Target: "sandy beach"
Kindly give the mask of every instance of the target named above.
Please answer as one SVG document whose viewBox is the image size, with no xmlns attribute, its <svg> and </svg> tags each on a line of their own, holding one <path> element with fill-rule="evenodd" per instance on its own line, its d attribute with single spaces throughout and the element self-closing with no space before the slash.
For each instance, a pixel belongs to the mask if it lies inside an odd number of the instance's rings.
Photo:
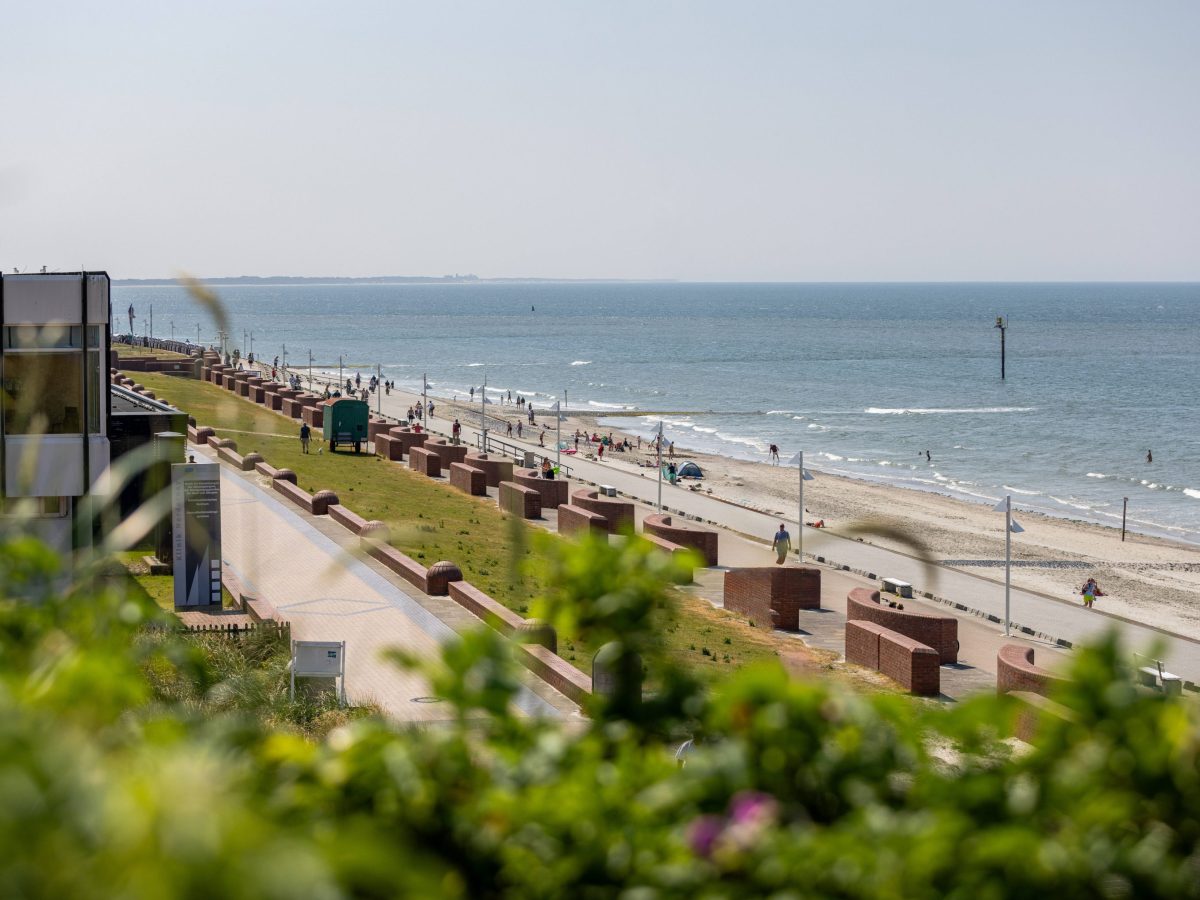
<svg viewBox="0 0 1200 900">
<path fill-rule="evenodd" d="M 1078 600 L 1079 588 L 1089 575 L 1096 577 L 1105 595 L 1096 604 L 1105 611 L 1184 635 L 1200 637 L 1200 547 L 1128 531 L 1122 543 L 1119 529 L 1018 510 L 1016 514 L 1025 530 L 1013 539 L 1013 584 L 1061 599 Z M 934 558 L 955 567 L 1002 583 L 1004 552 L 1003 516 L 986 505 L 932 493 L 815 472 L 816 478 L 805 485 L 806 522 L 823 520 L 832 533 L 853 533 L 879 546 L 911 553 L 912 548 L 872 528 L 904 531 L 922 542 Z M 797 475 L 795 467 L 748 461 L 694 451 L 676 444 L 674 461 L 694 460 L 706 476 L 699 481 L 685 480 L 664 490 L 688 490 L 695 486 L 721 500 L 796 519 Z M 644 439 L 639 451 L 637 437 L 599 424 L 604 417 L 570 411 L 560 426 L 563 439 L 573 445 L 575 432 L 610 434 L 617 440 L 628 438 L 634 449 L 627 452 L 604 452 L 604 464 L 632 471 L 654 468 L 654 453 Z M 546 423 L 545 449 L 554 448 L 553 414 L 535 406 L 536 427 L 523 426 L 524 439 L 516 439 L 516 423 L 526 419 L 517 406 L 488 402 L 489 427 L 495 437 L 539 449 L 538 434 Z M 465 424 L 478 424 L 480 405 L 459 399 L 433 398 L 436 406 L 434 426 L 458 415 Z M 391 404 L 415 401 L 419 396 L 396 389 L 388 400 Z M 513 422 L 514 434 L 509 439 L 504 422 Z M 591 452 L 587 441 L 580 440 L 581 453 Z"/>
</svg>

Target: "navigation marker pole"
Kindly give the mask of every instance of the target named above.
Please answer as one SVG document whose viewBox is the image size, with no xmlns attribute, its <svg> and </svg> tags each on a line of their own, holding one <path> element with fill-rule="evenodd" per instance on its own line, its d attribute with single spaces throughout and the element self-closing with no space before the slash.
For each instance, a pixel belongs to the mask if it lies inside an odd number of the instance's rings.
<svg viewBox="0 0 1200 900">
<path fill-rule="evenodd" d="M 1124 542 L 1126 535 L 1126 521 L 1128 501 L 1128 497 L 1124 497 L 1123 500 L 1122 523 L 1121 530 L 1121 541 Z"/>
<path fill-rule="evenodd" d="M 556 420 L 556 468 L 560 466 L 561 462 L 561 434 L 562 406 L 557 400 L 555 404 Z"/>
<path fill-rule="evenodd" d="M 1004 511 L 1006 520 L 1005 529 L 1006 533 L 1005 550 L 1005 635 L 1010 636 L 1010 611 L 1011 575 L 1011 536 L 1015 533 L 1021 533 L 1025 530 L 1012 518 L 1011 495 L 1007 495 L 994 507 L 994 511 Z"/>
<path fill-rule="evenodd" d="M 798 451 L 789 461 L 789 465 L 797 465 L 798 469 L 798 521 L 797 544 L 797 553 L 800 561 L 803 562 L 804 498 L 804 482 L 814 480 L 813 475 L 804 468 L 803 459 L 803 451 Z"/>
<path fill-rule="evenodd" d="M 428 431 L 428 421 L 426 417 L 428 408 L 427 399 L 427 391 L 428 385 L 426 373 L 423 373 L 422 406 L 418 420 L 424 423 L 426 427 L 426 431 Z"/>
<path fill-rule="evenodd" d="M 1005 357 L 1006 353 L 1005 348 L 1006 331 L 1008 323 L 1006 318 L 1002 316 L 997 316 L 996 322 L 994 327 L 1000 330 L 1001 368 L 1001 379 L 1005 380 Z"/>
<path fill-rule="evenodd" d="M 487 377 L 485 373 L 481 390 L 481 423 L 482 445 L 482 452 L 487 454 L 487 437 L 486 414 L 486 397 Z"/>
<path fill-rule="evenodd" d="M 381 363 L 377 363 L 377 381 L 376 385 L 377 407 L 377 416 L 382 417 L 381 408 L 381 402 L 383 393 L 383 389 L 381 375 Z"/>
</svg>

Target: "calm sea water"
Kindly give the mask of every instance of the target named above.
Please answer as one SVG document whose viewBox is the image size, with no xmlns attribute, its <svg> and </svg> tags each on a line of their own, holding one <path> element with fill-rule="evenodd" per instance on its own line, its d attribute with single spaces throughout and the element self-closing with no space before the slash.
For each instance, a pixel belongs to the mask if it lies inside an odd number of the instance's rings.
<svg viewBox="0 0 1200 900">
<path fill-rule="evenodd" d="M 802 448 L 811 467 L 984 502 L 1010 492 L 1019 507 L 1119 525 L 1123 497 L 1129 497 L 1130 526 L 1200 542 L 1200 285 L 1062 284 L 544 284 L 229 287 L 218 289 L 233 319 L 232 348 L 253 330 L 255 353 L 271 358 L 287 349 L 289 363 L 336 368 L 338 354 L 367 373 L 378 362 L 399 385 L 419 388 L 423 371 L 439 394 L 464 393 L 487 377 L 489 389 L 524 394 L 540 408 L 567 392 L 569 407 L 610 413 L 612 423 L 650 434 L 658 422 L 621 415 L 632 410 L 665 411 L 665 432 L 682 445 L 748 459 L 764 459 L 769 443 L 778 443 L 785 460 Z M 124 310 L 133 302 L 140 335 L 153 303 L 156 335 L 195 339 L 198 322 L 204 343 L 214 342 L 214 327 L 179 288 L 115 287 L 119 331 L 127 330 Z M 997 314 L 1008 316 L 1008 380 L 1000 381 Z"/>
</svg>

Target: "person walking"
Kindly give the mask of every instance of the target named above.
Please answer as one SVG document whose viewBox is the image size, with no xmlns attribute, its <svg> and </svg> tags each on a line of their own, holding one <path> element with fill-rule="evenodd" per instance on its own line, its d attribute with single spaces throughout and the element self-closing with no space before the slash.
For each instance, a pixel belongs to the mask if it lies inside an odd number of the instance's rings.
<svg viewBox="0 0 1200 900">
<path fill-rule="evenodd" d="M 1081 590 L 1084 606 L 1087 608 L 1092 608 L 1096 597 L 1105 596 L 1099 588 L 1097 583 L 1094 577 L 1089 577 L 1085 583 Z"/>
<path fill-rule="evenodd" d="M 308 454 L 311 434 L 311 429 L 307 422 L 301 424 L 299 434 L 303 454 Z"/>
<path fill-rule="evenodd" d="M 517 435 L 518 439 L 522 438 L 523 434 L 523 422 L 520 420 L 518 420 L 517 425 Z"/>
<path fill-rule="evenodd" d="M 456 418 L 452 426 L 452 439 L 454 444 L 460 444 L 461 425 L 458 419 Z"/>
<path fill-rule="evenodd" d="M 513 434 L 513 424 L 511 420 L 506 422 L 507 430 L 507 436 L 511 437 Z"/>
<path fill-rule="evenodd" d="M 790 535 L 783 523 L 780 523 L 779 530 L 775 535 L 772 544 L 772 548 L 776 551 L 777 557 L 777 564 L 783 564 L 786 560 L 791 548 L 791 542 Z"/>
<path fill-rule="evenodd" d="M 604 453 L 604 445 L 601 441 L 597 446 L 598 461 L 602 462 Z"/>
<path fill-rule="evenodd" d="M 776 444 L 772 443 L 769 447 L 769 461 L 774 465 L 779 465 L 779 450 Z"/>
</svg>

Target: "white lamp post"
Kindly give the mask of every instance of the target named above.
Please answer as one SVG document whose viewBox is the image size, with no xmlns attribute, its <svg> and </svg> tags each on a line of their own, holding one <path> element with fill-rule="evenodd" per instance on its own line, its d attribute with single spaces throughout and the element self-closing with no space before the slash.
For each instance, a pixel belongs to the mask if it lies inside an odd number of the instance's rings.
<svg viewBox="0 0 1200 900">
<path fill-rule="evenodd" d="M 481 424 L 482 446 L 482 452 L 487 454 L 487 439 L 486 410 L 486 396 L 487 378 L 485 373 L 480 393 L 481 411 Z"/>
<path fill-rule="evenodd" d="M 1010 635 L 1010 603 L 1011 581 L 1011 535 L 1015 533 L 1021 533 L 1025 530 L 1012 516 L 1011 495 L 1007 495 L 995 505 L 994 510 L 1005 512 L 1006 521 L 1005 558 L 1005 636 Z"/>
<path fill-rule="evenodd" d="M 798 469 L 798 517 L 797 550 L 799 560 L 803 563 L 803 532 L 804 524 L 803 520 L 804 514 L 804 482 L 814 480 L 812 474 L 803 467 L 803 451 L 798 451 L 789 461 L 789 465 L 796 465 Z"/>
<path fill-rule="evenodd" d="M 661 463 L 662 455 L 663 433 L 663 423 L 661 419 L 658 428 L 658 435 L 656 443 L 657 447 L 657 462 L 658 474 L 657 497 L 657 504 L 658 512 L 662 513 L 662 467 Z"/>
<path fill-rule="evenodd" d="M 562 406 L 557 400 L 554 407 L 556 415 L 556 467 L 561 467 L 561 433 L 562 411 Z"/>
</svg>

